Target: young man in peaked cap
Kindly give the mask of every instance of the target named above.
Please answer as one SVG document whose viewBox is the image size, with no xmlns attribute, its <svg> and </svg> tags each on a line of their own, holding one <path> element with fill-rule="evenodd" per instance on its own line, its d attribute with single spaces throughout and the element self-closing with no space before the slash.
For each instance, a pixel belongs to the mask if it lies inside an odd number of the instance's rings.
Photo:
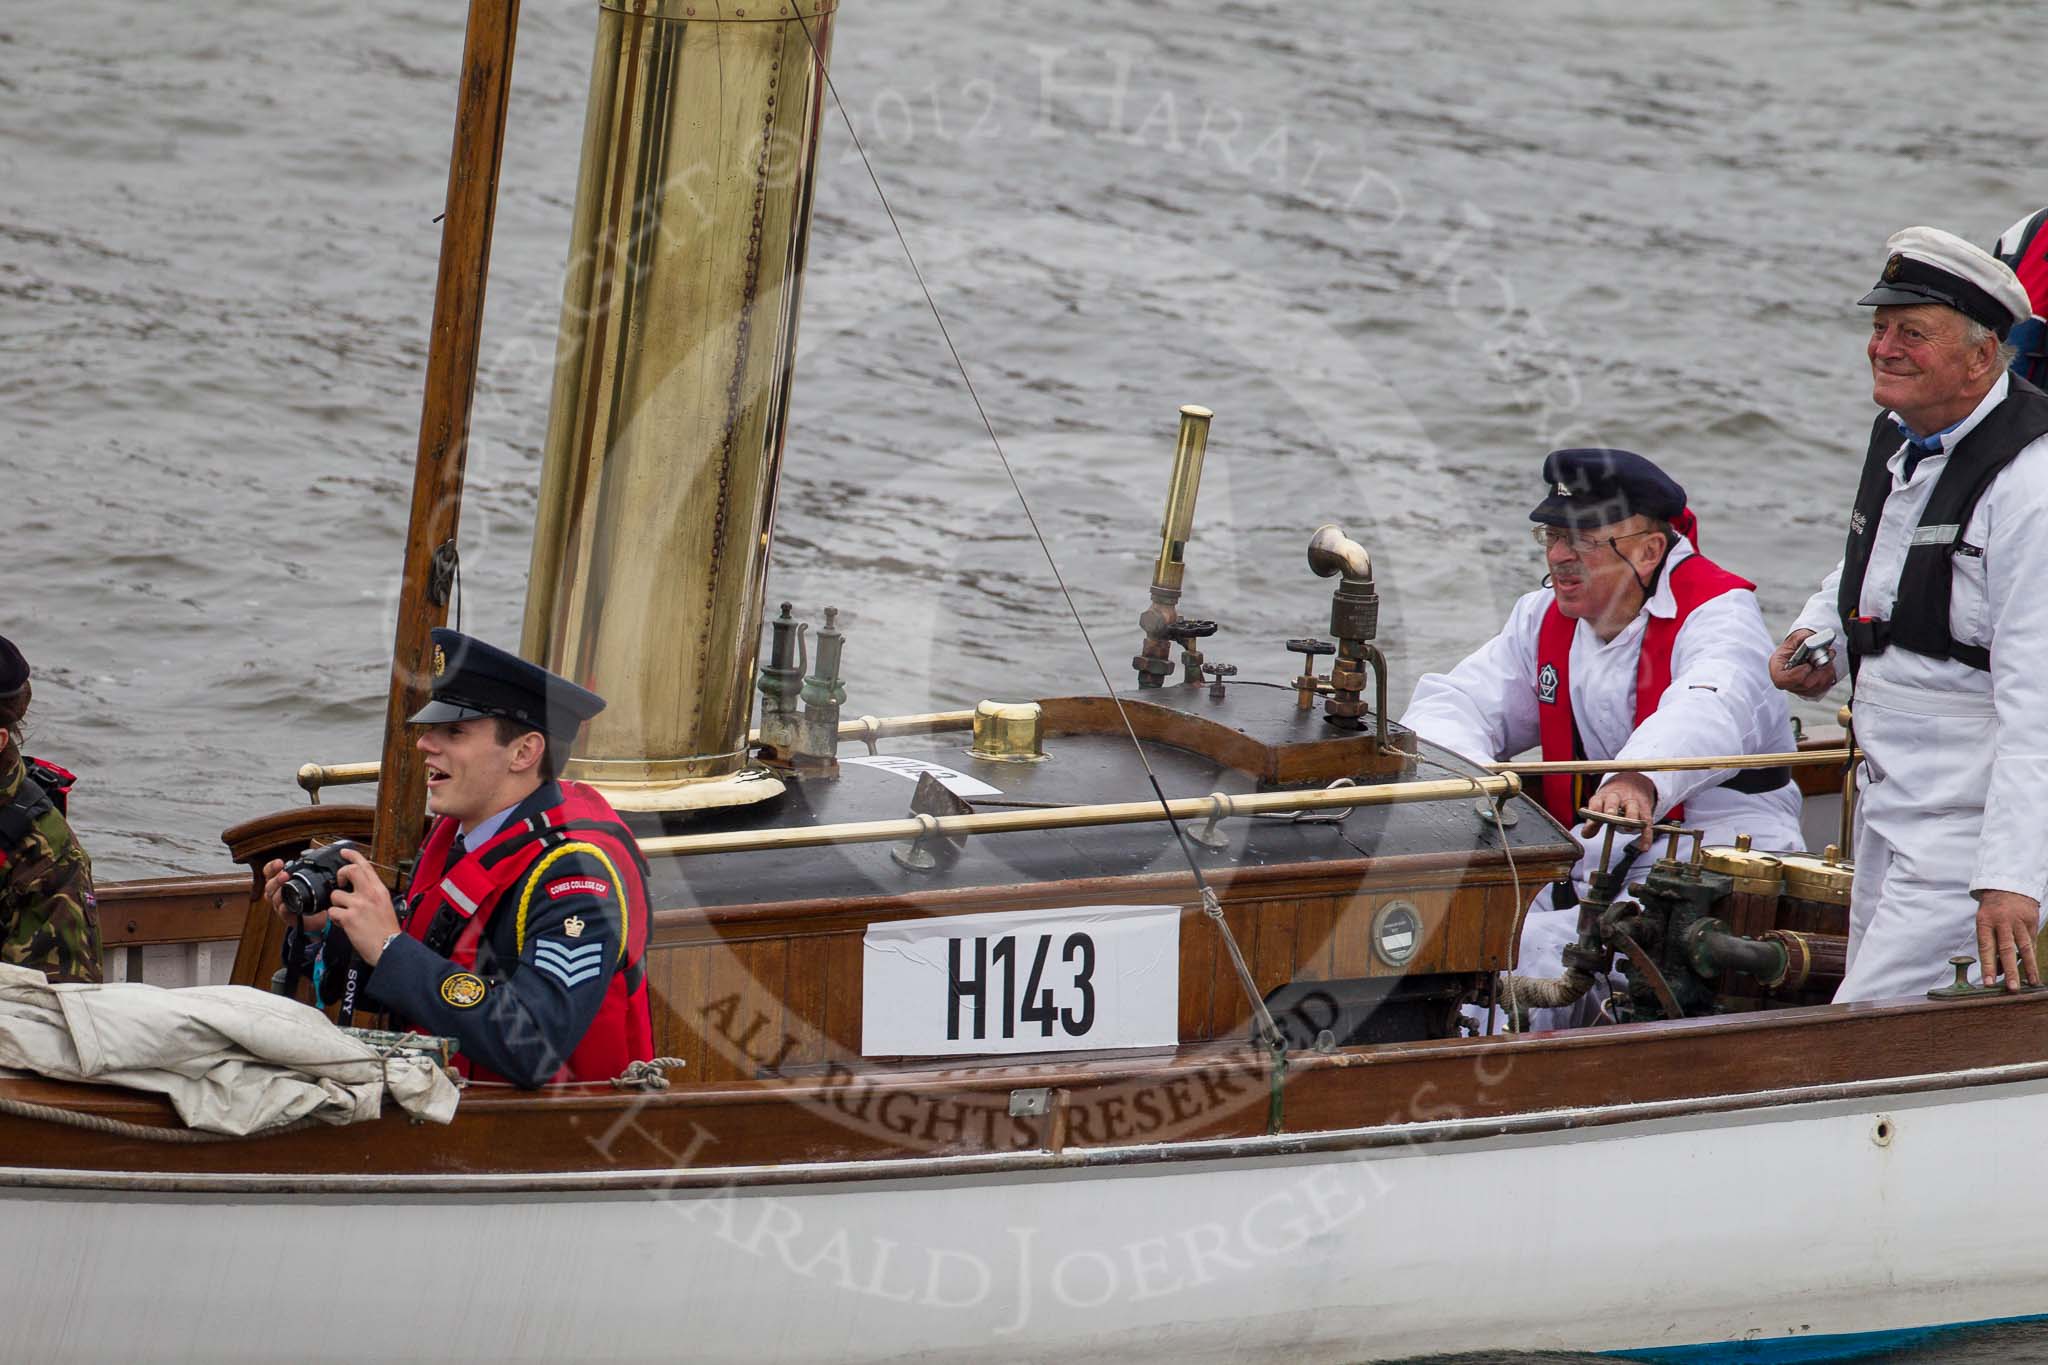
<svg viewBox="0 0 2048 1365">
<path fill-rule="evenodd" d="M 2048 533 L 2048 395 L 2010 374 L 2004 339 L 2032 313 L 2026 291 L 2008 265 L 1949 232 L 1914 226 L 1892 236 L 1879 282 L 1858 304 L 1875 309 L 1867 346 L 1876 416 L 1842 556 L 1772 659 L 1773 681 L 1799 695 L 1817 698 L 1844 676 L 1852 676 L 1855 737 L 1862 751 L 1848 967 L 1837 1001 L 1917 995 L 1951 981 L 1950 955 L 1977 955 L 1984 980 L 2038 981 L 2034 942 L 2048 871 Z M 1843 633 L 1847 667 L 1792 666 L 1789 656 L 1810 633 L 1824 627 Z"/>
<path fill-rule="evenodd" d="M 316 999 L 352 1006 L 364 996 L 392 1010 L 410 1027 L 459 1040 L 458 1068 L 471 1077 L 534 1087 L 554 1082 L 605 1081 L 653 1055 L 643 958 L 649 925 L 643 859 L 630 833 L 597 791 L 557 776 L 583 721 L 603 710 L 603 699 L 567 680 L 471 636 L 435 629 L 431 701 L 411 717 L 428 769 L 428 811 L 435 816 L 401 907 L 360 852 L 348 849 L 330 914 L 308 916 L 303 927 L 313 939 Z M 283 864 L 266 867 L 266 893 L 282 916 Z"/>
<path fill-rule="evenodd" d="M 1597 448 L 1553 451 L 1542 464 L 1546 494 L 1530 514 L 1548 569 L 1548 583 L 1518 600 L 1501 632 L 1447 673 L 1422 677 L 1401 723 L 1475 761 L 1502 761 L 1539 744 L 1544 760 L 1635 759 L 1788 752 L 1793 743 L 1787 710 L 1765 671 L 1772 643 L 1750 583 L 1712 563 L 1696 551 L 1697 524 L 1680 486 L 1648 459 L 1629 451 Z M 1747 832 L 1758 849 L 1800 848 L 1799 799 L 1787 769 L 1612 774 L 1589 795 L 1570 778 L 1545 777 L 1539 794 L 1558 821 L 1573 827 L 1580 806 L 1633 819 L 1681 817 L 1719 844 Z M 1555 911 L 1546 888 L 1525 921 L 1517 967 L 1523 975 L 1554 976 L 1561 972 L 1561 949 L 1576 936 L 1577 915 Z M 1599 1001 L 1590 998 L 1565 1011 L 1534 1010 L 1537 1029 L 1588 1022 Z M 1574 880 L 1583 893 L 1601 845 L 1590 827 Z"/>
</svg>

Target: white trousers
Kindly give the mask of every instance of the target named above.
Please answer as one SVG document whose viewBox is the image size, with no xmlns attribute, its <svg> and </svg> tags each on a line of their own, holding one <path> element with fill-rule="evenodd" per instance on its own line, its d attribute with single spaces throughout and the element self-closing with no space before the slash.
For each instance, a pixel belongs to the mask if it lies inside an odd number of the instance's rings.
<svg viewBox="0 0 2048 1365">
<path fill-rule="evenodd" d="M 1976 902 L 1971 893 L 1995 741 L 1994 715 L 1989 694 L 1939 693 L 1865 680 L 1857 685 L 1854 701 L 1855 739 L 1866 755 L 1859 784 L 1847 974 L 1834 998 L 1837 1002 L 1917 996 L 1954 980 L 1951 956 L 1976 956 Z"/>
</svg>

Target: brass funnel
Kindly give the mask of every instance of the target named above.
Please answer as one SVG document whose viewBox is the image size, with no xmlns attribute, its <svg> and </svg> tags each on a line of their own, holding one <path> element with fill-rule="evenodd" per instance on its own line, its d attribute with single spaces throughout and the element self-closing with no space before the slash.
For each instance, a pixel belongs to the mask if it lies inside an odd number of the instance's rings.
<svg viewBox="0 0 2048 1365">
<path fill-rule="evenodd" d="M 760 7 L 709 0 L 602 0 L 524 621 L 524 654 L 606 696 L 567 773 L 598 785 L 622 809 L 671 809 L 740 804 L 779 794 L 782 784 L 748 762 L 747 735 L 825 90 L 824 67 L 836 0 L 776 0 Z"/>
</svg>

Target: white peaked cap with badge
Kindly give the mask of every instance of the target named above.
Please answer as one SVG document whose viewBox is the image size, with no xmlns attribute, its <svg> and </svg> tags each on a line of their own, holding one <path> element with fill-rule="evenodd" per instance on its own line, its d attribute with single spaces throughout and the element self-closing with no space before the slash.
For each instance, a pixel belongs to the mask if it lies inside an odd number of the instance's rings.
<svg viewBox="0 0 2048 1365">
<path fill-rule="evenodd" d="M 2032 316 L 2032 303 L 2014 271 L 2000 259 L 1954 234 L 1934 227 L 1914 226 L 1895 233 L 1886 242 L 1887 258 L 1879 284 L 1857 302 L 1862 306 L 1912 305 L 1934 303 L 1951 307 L 1994 331 L 2002 340 L 2013 325 Z"/>
</svg>

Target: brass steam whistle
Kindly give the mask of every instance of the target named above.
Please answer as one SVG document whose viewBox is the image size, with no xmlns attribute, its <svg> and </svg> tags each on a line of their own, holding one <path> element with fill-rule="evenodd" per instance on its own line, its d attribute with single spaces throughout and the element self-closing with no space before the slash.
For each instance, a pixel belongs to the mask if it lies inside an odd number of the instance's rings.
<svg viewBox="0 0 2048 1365">
<path fill-rule="evenodd" d="M 803 679 L 800 696 L 803 707 L 794 765 L 801 774 L 835 778 L 838 773 L 837 749 L 841 707 L 848 696 L 840 673 L 844 634 L 836 627 L 837 607 L 826 607 L 823 625 L 816 637 L 818 648 L 814 672 Z"/>
<path fill-rule="evenodd" d="M 1180 408 L 1180 427 L 1157 559 L 1150 591 L 1151 601 L 1138 622 L 1146 639 L 1132 662 L 1141 688 L 1159 688 L 1173 672 L 1172 647 L 1178 643 L 1183 649 L 1183 680 L 1188 683 L 1201 682 L 1203 659 L 1192 642 L 1215 633 L 1215 622 L 1181 619 L 1177 609 L 1185 573 L 1185 548 L 1192 535 L 1193 520 L 1212 411 L 1193 404 Z"/>
<path fill-rule="evenodd" d="M 1369 552 L 1331 523 L 1316 530 L 1307 551 L 1308 566 L 1319 577 L 1342 576 L 1332 599 L 1330 632 L 1337 639 L 1337 655 L 1327 681 L 1331 692 L 1325 701 L 1325 721 L 1349 730 L 1362 728 L 1361 717 L 1366 708 L 1362 698 L 1368 664 L 1373 672 L 1375 692 L 1374 711 L 1378 752 L 1388 752 L 1387 665 L 1375 641 L 1379 608 Z"/>
<path fill-rule="evenodd" d="M 779 616 L 770 623 L 772 635 L 768 661 L 761 669 L 755 685 L 762 695 L 757 755 L 762 761 L 779 768 L 791 767 L 800 741 L 800 727 L 797 705 L 807 664 L 804 636 L 809 626 L 794 619 L 791 602 L 782 602 Z"/>
</svg>

